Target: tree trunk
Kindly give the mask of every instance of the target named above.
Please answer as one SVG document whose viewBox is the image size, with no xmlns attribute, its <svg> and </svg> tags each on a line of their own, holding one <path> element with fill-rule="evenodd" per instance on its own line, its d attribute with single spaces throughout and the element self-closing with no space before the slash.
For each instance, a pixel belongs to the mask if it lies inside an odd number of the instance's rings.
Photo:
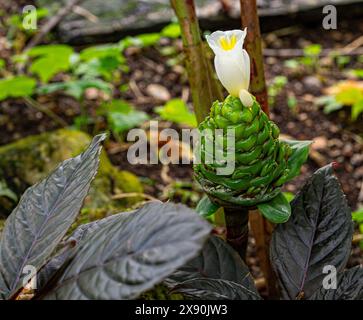
<svg viewBox="0 0 363 320">
<path fill-rule="evenodd" d="M 209 114 L 212 103 L 216 100 L 222 100 L 223 98 L 221 87 L 215 78 L 211 64 L 205 55 L 205 51 L 195 10 L 195 5 L 193 0 L 170 0 L 172 6 L 178 19 L 181 29 L 184 50 L 186 58 L 186 67 L 191 90 L 194 107 L 198 123 L 204 120 Z"/>
</svg>

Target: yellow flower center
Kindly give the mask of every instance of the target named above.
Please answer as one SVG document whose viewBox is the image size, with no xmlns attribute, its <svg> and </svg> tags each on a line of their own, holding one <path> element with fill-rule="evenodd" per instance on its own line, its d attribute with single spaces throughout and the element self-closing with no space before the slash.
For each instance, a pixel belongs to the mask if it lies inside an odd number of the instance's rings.
<svg viewBox="0 0 363 320">
<path fill-rule="evenodd" d="M 227 51 L 230 50 L 232 50 L 236 44 L 237 40 L 236 36 L 235 35 L 231 35 L 233 36 L 226 38 L 228 37 L 222 36 L 219 40 L 220 44 L 223 49 Z"/>
</svg>

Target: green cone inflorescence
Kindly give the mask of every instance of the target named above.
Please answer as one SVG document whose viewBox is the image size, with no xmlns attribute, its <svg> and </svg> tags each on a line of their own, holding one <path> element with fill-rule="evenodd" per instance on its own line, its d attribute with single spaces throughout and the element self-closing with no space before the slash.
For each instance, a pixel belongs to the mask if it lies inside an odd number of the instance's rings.
<svg viewBox="0 0 363 320">
<path fill-rule="evenodd" d="M 273 198 L 278 194 L 280 187 L 287 179 L 289 172 L 287 162 L 291 152 L 290 146 L 286 143 L 279 140 L 279 129 L 276 124 L 269 120 L 266 114 L 262 111 L 256 99 L 251 107 L 247 107 L 242 104 L 239 98 L 229 96 L 222 102 L 217 101 L 213 103 L 210 114 L 198 127 L 201 132 L 206 129 L 211 129 L 214 133 L 216 129 L 223 129 L 223 154 L 227 156 L 228 152 L 235 152 L 235 167 L 233 173 L 226 175 L 217 174 L 218 162 L 211 163 L 205 162 L 210 148 L 206 148 L 206 143 L 211 140 L 202 136 L 201 141 L 201 163 L 194 166 L 196 177 L 204 190 L 214 202 L 225 207 L 238 205 L 253 206 L 261 202 L 267 201 Z M 226 147 L 227 129 L 233 129 L 235 134 L 235 150 Z M 217 139 L 213 133 L 212 140 Z"/>
</svg>

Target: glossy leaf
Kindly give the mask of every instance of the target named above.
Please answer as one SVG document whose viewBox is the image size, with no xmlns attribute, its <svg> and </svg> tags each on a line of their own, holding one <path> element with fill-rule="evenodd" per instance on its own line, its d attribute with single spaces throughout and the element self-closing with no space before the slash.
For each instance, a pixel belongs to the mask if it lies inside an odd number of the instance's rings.
<svg viewBox="0 0 363 320">
<path fill-rule="evenodd" d="M 170 203 L 164 204 L 157 202 L 151 202 L 135 212 L 120 214 L 112 223 L 108 223 L 86 236 L 84 243 L 69 264 L 53 289 L 46 295 L 44 299 L 133 299 L 160 282 L 178 268 L 197 255 L 211 230 L 210 225 L 202 219 L 193 211 L 182 205 L 177 205 Z"/>
<path fill-rule="evenodd" d="M 215 236 L 211 236 L 198 256 L 187 263 L 170 276 L 166 281 L 169 285 L 174 286 L 188 280 L 199 278 L 220 279 L 232 281 L 248 287 L 250 290 L 254 290 L 254 283 L 248 268 L 235 250 L 219 237 Z"/>
<path fill-rule="evenodd" d="M 258 298 L 259 296 L 248 268 L 235 250 L 219 237 L 215 236 L 211 236 L 203 248 L 202 252 L 198 256 L 187 263 L 166 279 L 165 283 L 173 292 L 177 292 L 185 294 L 189 297 L 203 299 L 217 299 L 229 297 L 231 299 L 247 299 Z"/>
<path fill-rule="evenodd" d="M 197 278 L 195 279 L 187 280 L 176 287 L 175 290 L 180 293 L 187 297 L 198 300 L 198 299 L 205 300 L 261 300 L 261 297 L 253 291 L 251 291 L 244 286 L 234 282 L 226 280 L 219 279 Z"/>
<path fill-rule="evenodd" d="M 336 288 L 326 289 L 325 290 L 323 286 L 312 295 L 311 300 L 363 300 L 363 266 L 357 266 L 353 268 L 343 272 L 340 274 L 338 276 Z"/>
<path fill-rule="evenodd" d="M 217 205 L 210 201 L 209 197 L 206 195 L 204 195 L 197 205 L 196 210 L 202 217 L 208 217 L 214 214 L 220 208 L 221 207 Z"/>
<path fill-rule="evenodd" d="M 271 244 L 271 258 L 272 264 L 278 276 L 283 297 L 287 299 L 293 299 L 303 296 L 308 299 L 320 286 L 324 277 L 323 267 L 327 265 L 333 265 L 339 273 L 344 268 L 349 257 L 352 238 L 353 226 L 351 219 L 351 213 L 344 195 L 337 179 L 334 175 L 332 165 L 328 165 L 315 172 L 300 192 L 291 203 L 292 213 L 288 222 L 277 226 L 273 234 Z"/>
<path fill-rule="evenodd" d="M 291 214 L 291 209 L 289 201 L 286 198 L 283 193 L 280 192 L 276 197 L 269 201 L 257 204 L 257 206 L 261 214 L 268 220 L 273 223 L 279 224 L 280 223 L 285 223 L 289 218 Z"/>
<path fill-rule="evenodd" d="M 0 246 L 0 298 L 7 299 L 15 295 L 23 285 L 23 278 L 27 274 L 23 274 L 24 266 L 33 266 L 37 271 L 44 265 L 75 219 L 81 208 L 92 181 L 97 171 L 101 146 L 101 142 L 105 139 L 105 135 L 96 136 L 90 146 L 85 152 L 74 158 L 65 161 L 47 178 L 27 190 L 22 197 L 19 203 L 7 220 L 2 235 Z"/>
<path fill-rule="evenodd" d="M 73 258 L 77 251 L 87 238 L 90 234 L 96 231 L 107 224 L 117 220 L 122 213 L 120 213 L 98 220 L 85 224 L 79 226 L 63 243 L 61 247 L 57 252 L 42 268 L 38 273 L 37 278 L 37 285 L 38 293 L 42 294 L 43 289 L 52 279 L 58 275 L 63 272 L 65 265 Z"/>
</svg>

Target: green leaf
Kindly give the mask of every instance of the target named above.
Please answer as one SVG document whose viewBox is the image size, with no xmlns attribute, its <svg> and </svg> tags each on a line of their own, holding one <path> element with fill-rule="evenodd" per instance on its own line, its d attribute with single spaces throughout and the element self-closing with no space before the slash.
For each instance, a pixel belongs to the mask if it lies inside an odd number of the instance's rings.
<svg viewBox="0 0 363 320">
<path fill-rule="evenodd" d="M 18 76 L 13 78 L 1 79 L 0 82 L 0 101 L 6 99 L 10 97 L 24 97 L 29 96 L 33 94 L 36 83 L 35 79 L 25 76 Z"/>
<path fill-rule="evenodd" d="M 294 199 L 295 195 L 293 193 L 289 192 L 283 192 L 283 194 L 287 200 L 289 202 L 290 202 Z"/>
<path fill-rule="evenodd" d="M 284 66 L 291 69 L 297 69 L 300 65 L 299 61 L 294 59 L 289 59 L 284 62 Z"/>
<path fill-rule="evenodd" d="M 158 43 L 161 37 L 159 33 L 150 33 L 146 34 L 141 34 L 134 38 L 136 38 L 136 42 L 139 46 L 143 47 L 147 47 L 152 46 Z"/>
<path fill-rule="evenodd" d="M 122 100 L 113 100 L 109 102 L 102 105 L 99 114 L 105 115 L 110 126 L 113 131 L 119 133 L 124 132 L 140 125 L 148 119 L 149 119 L 148 115 L 144 112 L 135 110 L 133 106 Z"/>
<path fill-rule="evenodd" d="M 163 120 L 175 122 L 174 123 L 187 125 L 191 127 L 196 127 L 197 125 L 195 114 L 189 111 L 187 105 L 183 100 L 179 99 L 171 99 L 167 104 L 162 107 L 157 107 L 153 110 L 160 115 Z"/>
<path fill-rule="evenodd" d="M 11 190 L 8 187 L 5 181 L 0 180 L 0 197 L 6 197 L 16 202 L 18 199 L 17 195 Z"/>
<path fill-rule="evenodd" d="M 313 45 L 309 45 L 304 48 L 304 54 L 308 56 L 313 56 L 313 57 L 317 56 L 321 53 L 322 49 L 322 46 L 319 44 L 311 44 Z"/>
<path fill-rule="evenodd" d="M 257 206 L 261 214 L 268 220 L 273 223 L 279 224 L 280 223 L 284 223 L 289 220 L 291 213 L 291 208 L 289 202 L 284 195 L 280 192 L 276 197 L 269 201 L 257 204 Z"/>
<path fill-rule="evenodd" d="M 342 104 L 339 102 L 337 102 L 334 96 L 328 96 L 323 96 L 319 98 L 315 99 L 315 104 L 319 106 L 324 106 L 324 110 L 323 110 L 325 114 L 329 114 L 343 108 L 343 104 Z"/>
<path fill-rule="evenodd" d="M 8 299 L 14 296 L 23 285 L 23 278 L 27 275 L 23 270 L 25 266 L 32 265 L 38 272 L 45 263 L 74 221 L 82 206 L 89 189 L 91 182 L 96 174 L 98 166 L 101 148 L 100 144 L 105 139 L 105 135 L 96 136 L 90 146 L 85 152 L 74 158 L 65 161 L 52 173 L 46 178 L 26 191 L 20 200 L 19 204 L 8 218 L 1 236 L 0 249 L 0 298 Z"/>
<path fill-rule="evenodd" d="M 62 91 L 78 100 L 82 98 L 85 92 L 89 88 L 95 88 L 100 90 L 110 95 L 112 93 L 112 89 L 110 84 L 106 82 L 99 79 L 95 79 L 91 80 L 83 79 L 85 80 L 77 80 L 65 82 L 60 82 L 44 85 L 38 88 L 37 93 L 41 95 L 50 94 L 58 91 Z"/>
<path fill-rule="evenodd" d="M 363 100 L 363 94 L 362 90 L 354 87 L 350 88 L 347 88 L 336 94 L 335 98 L 338 103 L 349 106 L 353 105 L 358 102 Z"/>
<path fill-rule="evenodd" d="M 363 79 L 363 69 L 353 69 L 349 71 L 350 74 L 360 79 Z"/>
<path fill-rule="evenodd" d="M 179 23 L 172 23 L 168 25 L 161 30 L 161 34 L 163 37 L 172 38 L 177 38 L 181 37 L 181 29 Z"/>
<path fill-rule="evenodd" d="M 112 57 L 117 59 L 120 62 L 124 62 L 124 58 L 121 51 L 120 46 L 116 44 L 111 44 L 106 45 L 102 45 L 90 47 L 85 49 L 80 52 L 80 56 L 81 60 L 86 61 L 88 61 L 96 59 L 100 59 L 108 57 Z"/>
<path fill-rule="evenodd" d="M 338 274 L 337 284 L 336 288 L 329 289 L 325 289 L 322 287 L 313 294 L 310 300 L 363 300 L 363 267 L 360 265 Z"/>
<path fill-rule="evenodd" d="M 344 269 L 349 258 L 352 239 L 353 225 L 351 218 L 351 213 L 344 194 L 338 181 L 334 174 L 332 165 L 328 165 L 315 172 L 291 204 L 292 213 L 288 222 L 276 226 L 272 236 L 270 254 L 273 267 L 278 277 L 283 299 L 295 299 L 303 294 L 308 300 L 320 286 L 326 274 L 322 273 L 324 266 L 331 265 L 335 267 L 338 273 Z"/>
<path fill-rule="evenodd" d="M 111 223 L 107 223 L 84 238 L 84 243 L 79 249 L 51 291 L 46 295 L 44 299 L 64 299 L 69 300 L 88 299 L 135 299 L 142 293 L 152 288 L 173 272 L 198 254 L 211 230 L 211 226 L 201 218 L 193 211 L 182 205 L 177 205 L 170 203 L 151 202 L 134 212 L 127 212 L 119 215 Z M 104 291 L 99 288 L 106 288 Z"/>
<path fill-rule="evenodd" d="M 357 120 L 358 116 L 363 112 L 363 99 L 362 99 L 353 104 L 351 112 L 351 117 L 353 121 Z"/>
<path fill-rule="evenodd" d="M 202 217 L 208 217 L 214 214 L 220 207 L 221 206 L 217 205 L 210 201 L 209 197 L 206 195 L 204 195 L 197 205 L 196 210 Z"/>
<path fill-rule="evenodd" d="M 38 75 L 42 82 L 46 83 L 54 76 L 60 72 L 69 70 L 70 64 L 70 58 L 73 53 L 73 48 L 69 46 L 63 45 L 40 45 L 42 46 L 37 46 L 31 49 L 26 54 L 34 59 L 29 69 L 32 72 Z"/>
<path fill-rule="evenodd" d="M 360 207 L 358 210 L 352 213 L 352 217 L 353 221 L 356 221 L 358 223 L 362 223 L 363 221 L 363 207 Z"/>
<path fill-rule="evenodd" d="M 292 153 L 288 159 L 288 163 L 289 175 L 286 177 L 284 182 L 290 181 L 291 180 L 300 174 L 300 171 L 301 167 L 306 161 L 308 157 L 309 153 L 309 147 L 312 142 L 313 141 L 306 141 L 286 140 L 281 140 L 287 143 L 290 147 L 292 151 Z"/>
</svg>

